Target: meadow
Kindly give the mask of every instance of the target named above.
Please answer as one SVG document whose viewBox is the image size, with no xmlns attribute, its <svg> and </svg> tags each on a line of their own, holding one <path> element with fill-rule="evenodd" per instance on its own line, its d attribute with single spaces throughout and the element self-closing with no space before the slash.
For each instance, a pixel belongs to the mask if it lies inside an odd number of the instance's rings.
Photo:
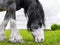
<svg viewBox="0 0 60 45">
<path fill-rule="evenodd" d="M 19 30 L 20 33 L 24 40 L 24 43 L 18 43 L 14 44 L 8 41 L 10 40 L 8 40 L 10 36 L 10 30 L 6 30 L 5 33 L 5 34 L 7 38 L 8 39 L 4 42 L 0 42 L 0 45 L 60 45 L 60 30 L 52 31 L 45 31 L 44 33 L 45 37 L 45 41 L 41 43 L 35 43 L 33 38 L 29 31 L 25 30 Z"/>
</svg>

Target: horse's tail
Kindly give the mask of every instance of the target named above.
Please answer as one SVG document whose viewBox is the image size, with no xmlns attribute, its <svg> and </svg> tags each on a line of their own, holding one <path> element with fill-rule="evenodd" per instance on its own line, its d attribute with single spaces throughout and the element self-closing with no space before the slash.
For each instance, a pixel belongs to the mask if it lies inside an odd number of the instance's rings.
<svg viewBox="0 0 60 45">
<path fill-rule="evenodd" d="M 40 0 L 36 0 L 37 4 L 37 7 L 39 11 L 38 10 L 39 14 L 39 19 L 40 17 L 39 21 L 40 19 L 40 24 L 42 20 L 42 24 L 45 26 L 45 16 L 43 8 L 39 1 Z"/>
</svg>

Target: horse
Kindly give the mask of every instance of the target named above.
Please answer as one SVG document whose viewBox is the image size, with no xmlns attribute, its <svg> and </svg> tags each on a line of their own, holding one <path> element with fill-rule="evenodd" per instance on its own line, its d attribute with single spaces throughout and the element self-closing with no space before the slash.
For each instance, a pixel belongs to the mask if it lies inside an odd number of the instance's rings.
<svg viewBox="0 0 60 45">
<path fill-rule="evenodd" d="M 16 26 L 16 16 L 15 12 L 21 9 L 22 7 L 24 10 L 25 15 L 28 19 L 27 28 L 29 30 L 33 37 L 35 42 L 44 42 L 44 32 L 45 22 L 45 18 L 44 11 L 42 5 L 39 1 L 40 0 L 0 0 L 0 9 L 3 10 L 4 10 L 5 8 L 6 12 L 4 19 L 1 24 L 0 27 L 0 41 L 5 41 L 6 39 L 6 37 L 4 31 L 5 33 L 5 29 L 10 19 L 10 28 L 11 34 L 10 32 L 10 37 L 9 41 L 12 41 L 10 42 L 15 43 L 20 42 L 20 43 L 24 42 L 23 38 L 22 37 L 19 33 Z M 28 36 L 27 35 L 27 37 L 28 37 Z"/>
</svg>

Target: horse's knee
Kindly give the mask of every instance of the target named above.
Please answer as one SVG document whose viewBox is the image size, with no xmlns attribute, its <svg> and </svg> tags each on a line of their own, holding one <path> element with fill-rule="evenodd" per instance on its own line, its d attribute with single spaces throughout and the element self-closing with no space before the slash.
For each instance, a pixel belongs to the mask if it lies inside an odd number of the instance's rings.
<svg viewBox="0 0 60 45">
<path fill-rule="evenodd" d="M 10 24 L 11 28 L 14 28 L 16 25 L 16 20 L 12 18 L 10 20 Z"/>
</svg>

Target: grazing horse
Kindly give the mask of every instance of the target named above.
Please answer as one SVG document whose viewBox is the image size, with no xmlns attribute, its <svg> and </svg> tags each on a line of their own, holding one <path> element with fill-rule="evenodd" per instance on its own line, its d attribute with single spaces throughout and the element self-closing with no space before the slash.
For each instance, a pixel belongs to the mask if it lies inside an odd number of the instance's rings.
<svg viewBox="0 0 60 45">
<path fill-rule="evenodd" d="M 6 13 L 4 19 L 5 20 L 1 23 L 0 28 L 0 41 L 5 41 L 6 39 L 5 34 L 4 34 L 6 26 L 7 26 L 9 19 L 10 21 L 10 26 L 11 32 L 9 41 L 13 42 L 14 43 L 19 42 L 23 42 L 24 41 L 22 37 L 21 38 L 21 34 L 20 36 L 19 33 L 16 27 L 16 18 L 15 11 L 19 10 L 19 9 L 23 8 L 25 12 L 25 16 L 28 17 L 27 29 L 29 30 L 34 38 L 34 41 L 37 42 L 43 42 L 44 40 L 44 32 L 43 27 L 45 26 L 44 19 L 44 12 L 42 6 L 38 0 L 0 0 L 0 9 L 6 9 Z M 27 37 L 28 37 L 28 36 L 27 35 Z"/>
</svg>

